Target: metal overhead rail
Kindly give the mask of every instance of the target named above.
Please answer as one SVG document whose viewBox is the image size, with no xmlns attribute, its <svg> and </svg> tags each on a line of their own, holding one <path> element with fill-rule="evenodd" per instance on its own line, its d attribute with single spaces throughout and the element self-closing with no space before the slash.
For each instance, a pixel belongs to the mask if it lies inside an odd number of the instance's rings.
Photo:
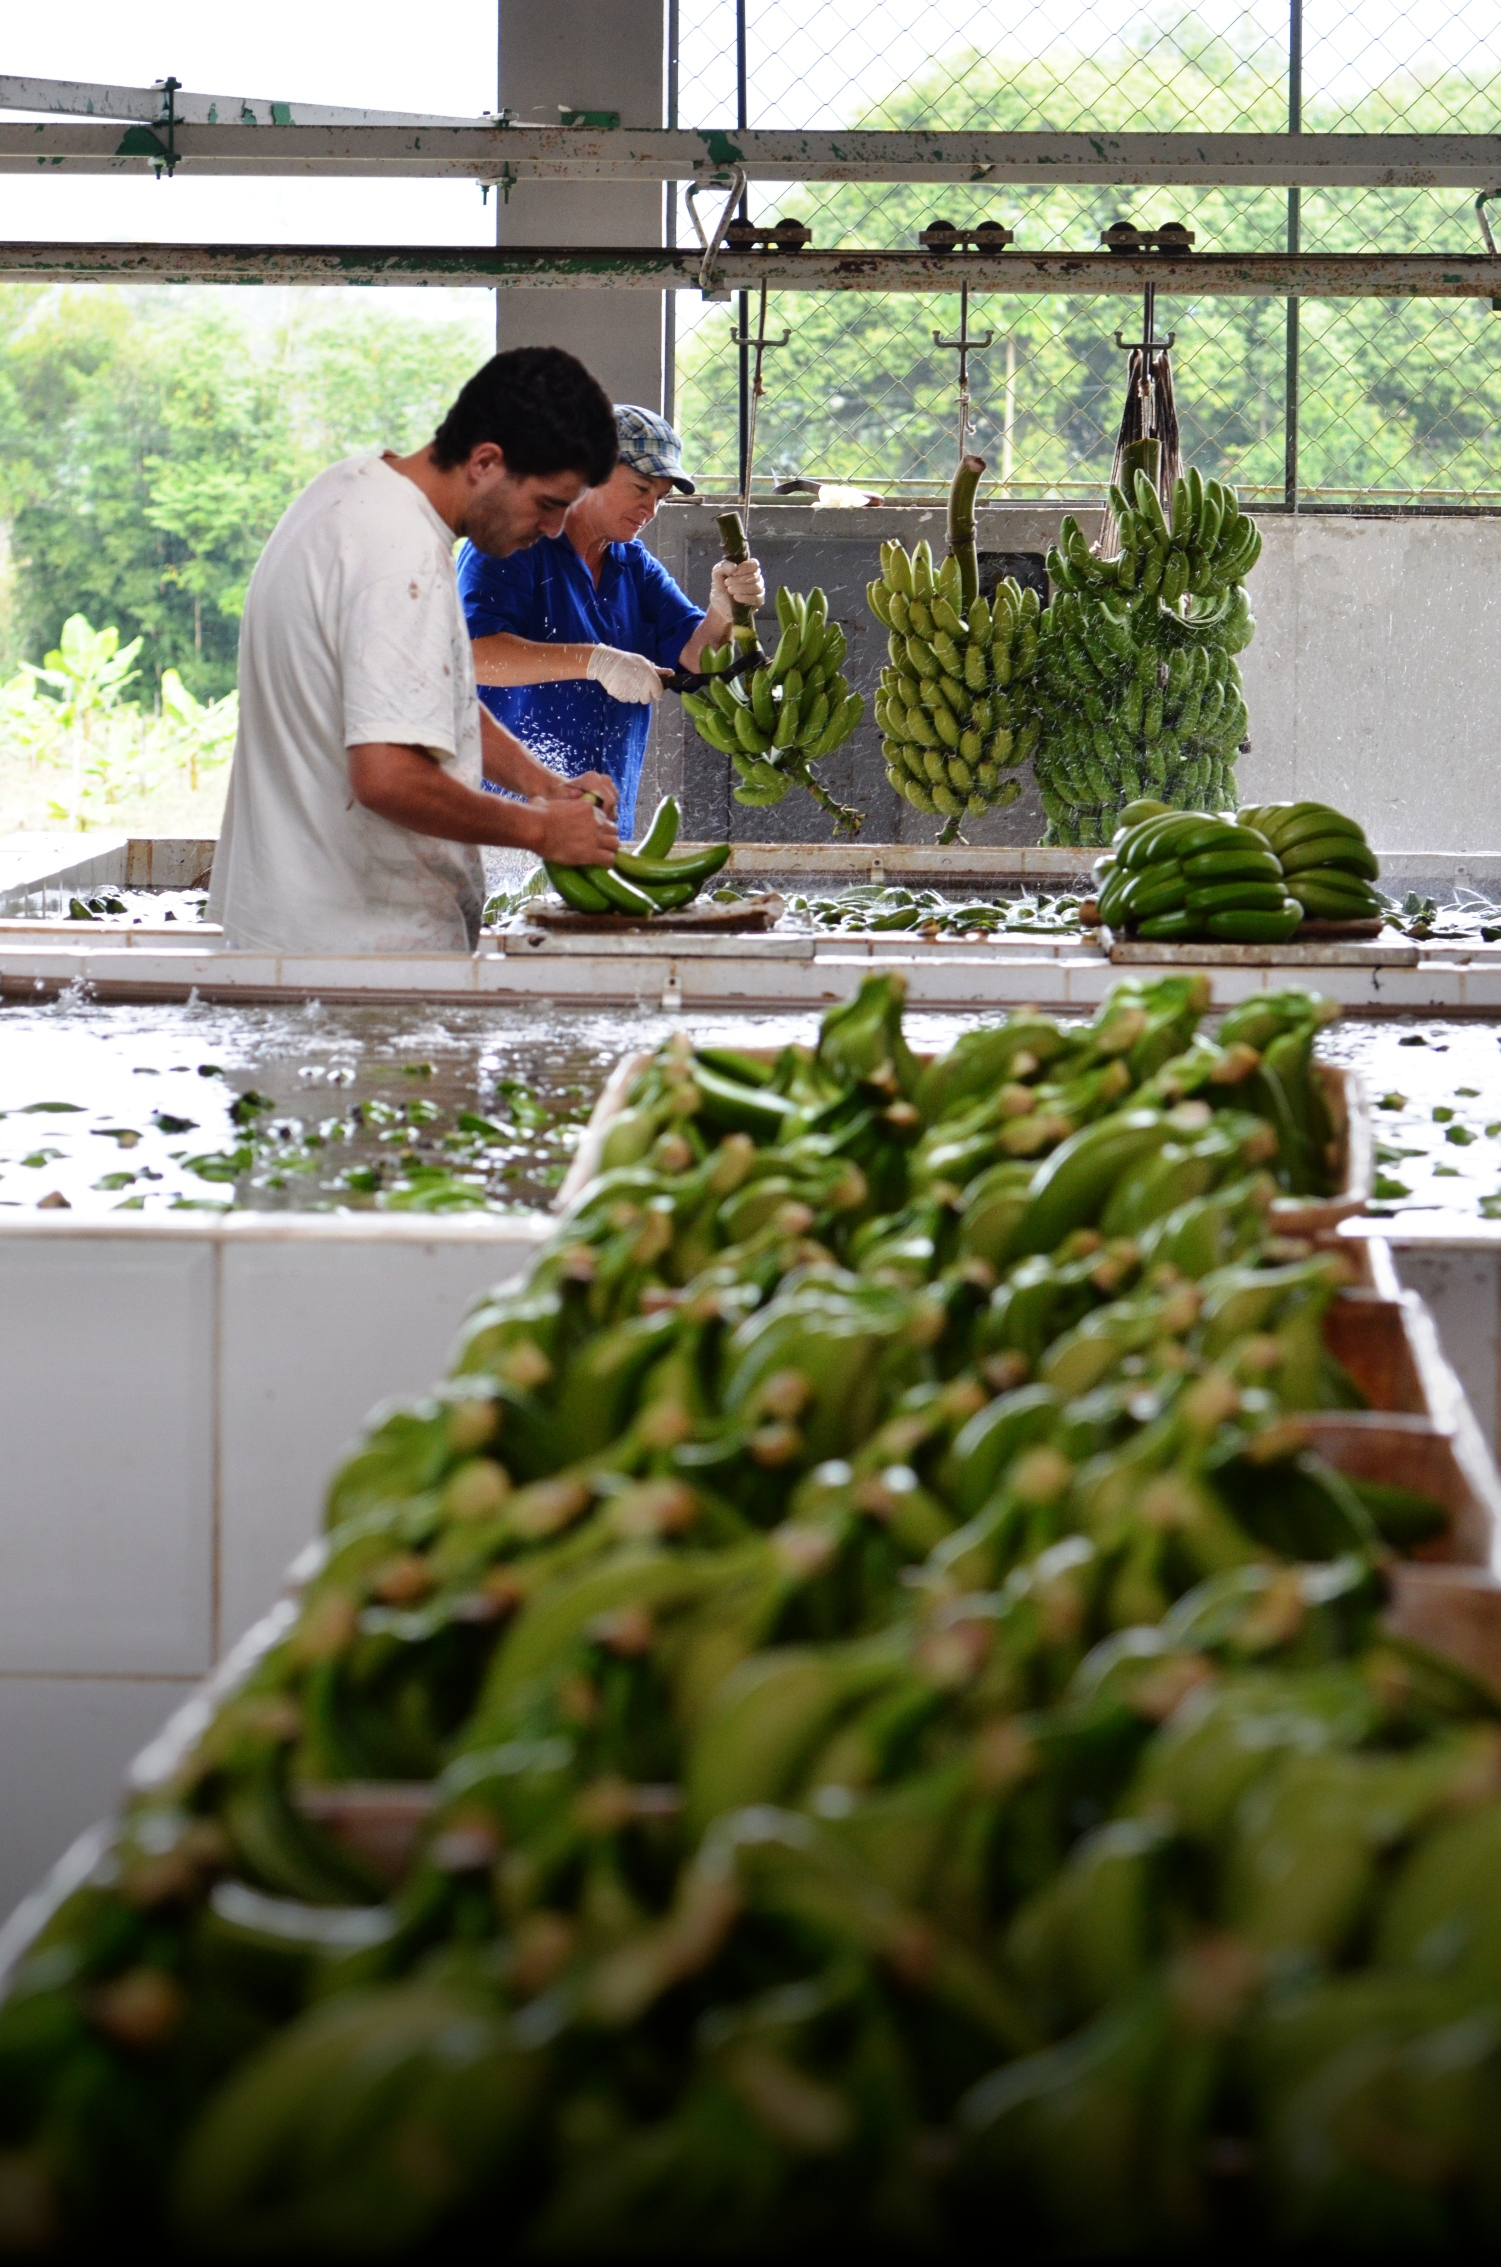
<svg viewBox="0 0 1501 2267">
<path fill-rule="evenodd" d="M 501 116 L 459 121 L 195 95 L 174 87 L 133 90 L 0 78 L 0 110 L 66 113 L 40 118 L 0 117 L 0 172 L 102 174 L 175 169 L 180 177 L 256 176 L 466 178 L 479 181 L 700 180 L 739 166 L 749 181 L 979 183 L 999 188 L 1039 185 L 1460 188 L 1475 192 L 1501 187 L 1501 135 L 1436 135 L 975 132 L 631 128 L 593 111 L 563 112 L 561 122 L 538 124 Z"/>
<path fill-rule="evenodd" d="M 1501 296 L 1501 256 L 1440 254 L 1204 253 L 1026 251 L 1014 247 L 1001 253 L 837 250 L 790 253 L 718 253 L 709 279 L 714 297 L 767 284 L 788 290 L 932 293 L 959 289 L 1006 294 L 1138 295 L 1148 283 L 1173 296 L 1465 299 Z M 417 285 L 700 290 L 703 261 L 698 247 L 596 248 L 0 242 L 0 279 L 71 283 L 210 283 L 354 286 Z"/>
<path fill-rule="evenodd" d="M 98 120 L 167 125 L 169 118 L 179 126 L 227 124 L 281 126 L 344 125 L 411 128 L 436 125 L 471 128 L 494 124 L 488 113 L 481 119 L 458 116 L 430 117 L 398 112 L 191 93 L 172 82 L 162 81 L 148 89 L 0 75 L 0 111 L 60 114 Z"/>
</svg>

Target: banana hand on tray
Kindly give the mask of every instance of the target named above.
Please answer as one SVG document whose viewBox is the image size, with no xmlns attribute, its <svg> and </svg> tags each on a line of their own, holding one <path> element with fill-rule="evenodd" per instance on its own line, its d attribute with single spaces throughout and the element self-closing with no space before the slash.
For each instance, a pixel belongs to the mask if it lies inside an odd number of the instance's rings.
<svg viewBox="0 0 1501 2267">
<path fill-rule="evenodd" d="M 558 895 L 572 911 L 590 916 L 617 914 L 641 920 L 685 907 L 730 858 L 729 843 L 708 846 L 687 857 L 670 857 L 680 823 L 680 809 L 671 794 L 660 802 L 647 833 L 636 847 L 618 850 L 611 866 L 573 867 L 546 862 L 546 873 Z"/>
</svg>

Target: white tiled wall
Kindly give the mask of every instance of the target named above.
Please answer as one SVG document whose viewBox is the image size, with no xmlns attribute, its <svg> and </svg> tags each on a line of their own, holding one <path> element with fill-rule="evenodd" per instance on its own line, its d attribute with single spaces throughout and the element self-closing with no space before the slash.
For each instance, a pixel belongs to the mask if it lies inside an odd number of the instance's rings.
<svg viewBox="0 0 1501 2267">
<path fill-rule="evenodd" d="M 222 1390 L 219 1455 L 220 1527 L 218 1654 L 264 1613 L 292 1556 L 317 1528 L 330 1471 L 374 1405 L 386 1397 L 423 1391 L 441 1375 L 461 1317 L 478 1293 L 522 1264 L 531 1246 L 467 1240 L 388 1242 L 368 1236 L 357 1240 L 227 1245 L 223 1251 L 220 1307 Z"/>
<path fill-rule="evenodd" d="M 0 1819 L 0 1913 L 45 1870 L 71 1836 L 107 1808 L 125 1766 L 182 1695 L 273 1601 L 289 1559 L 317 1529 L 329 1472 L 376 1402 L 424 1391 L 441 1375 L 462 1314 L 477 1296 L 524 1265 L 546 1225 L 535 1221 L 266 1220 L 234 1215 L 221 1220 L 93 1224 L 46 1217 L 0 1230 Z"/>
<path fill-rule="evenodd" d="M 1501 1454 L 1501 1235 L 1487 1224 L 1417 1240 L 1405 1240 L 1398 1220 L 1392 1240 L 1394 1259 L 1403 1283 L 1422 1297 L 1432 1312 L 1447 1356 L 1458 1376 L 1481 1431 L 1493 1450 Z"/>
<path fill-rule="evenodd" d="M 112 1809 L 126 1765 L 191 1689 L 195 1679 L 17 1676 L 0 1673 L 0 1797 L 5 1825 L 0 1840 L 0 1916 L 10 1911 L 43 1877 L 75 1836 Z"/>
<path fill-rule="evenodd" d="M 0 1237 L 0 1673 L 200 1674 L 211 1658 L 214 1465 L 215 1250 L 207 1240 Z"/>
</svg>

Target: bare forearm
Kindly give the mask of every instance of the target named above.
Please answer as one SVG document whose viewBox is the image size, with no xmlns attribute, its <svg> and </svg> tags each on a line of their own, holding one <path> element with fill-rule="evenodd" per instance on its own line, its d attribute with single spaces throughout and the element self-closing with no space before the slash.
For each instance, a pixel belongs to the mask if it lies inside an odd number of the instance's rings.
<svg viewBox="0 0 1501 2267">
<path fill-rule="evenodd" d="M 556 791 L 557 776 L 536 760 L 515 735 L 499 724 L 481 704 L 480 711 L 483 768 L 485 777 L 511 792 L 529 796 L 545 796 Z"/>
<path fill-rule="evenodd" d="M 506 845 L 537 851 L 541 836 L 540 816 L 532 807 L 481 794 L 457 781 L 421 750 L 389 744 L 366 744 L 348 750 L 351 787 L 357 801 L 380 816 L 415 833 L 463 843 Z"/>
<path fill-rule="evenodd" d="M 578 795 L 566 795 L 538 803 L 517 803 L 483 794 L 456 781 L 421 747 L 376 742 L 348 749 L 349 779 L 355 799 L 364 807 L 411 832 L 455 842 L 513 846 L 565 864 L 609 864 L 618 840 L 611 816 Z"/>
<path fill-rule="evenodd" d="M 512 633 L 499 633 L 474 640 L 472 646 L 477 683 L 506 686 L 518 686 L 551 683 L 584 678 L 592 648 L 587 644 L 558 644 L 524 639 Z"/>
<path fill-rule="evenodd" d="M 553 800 L 592 795 L 610 819 L 615 817 L 618 801 L 617 785 L 606 776 L 589 772 L 566 778 L 539 763 L 519 739 L 497 723 L 481 703 L 480 711 L 483 765 L 486 777 L 505 789 L 534 799 Z"/>
</svg>

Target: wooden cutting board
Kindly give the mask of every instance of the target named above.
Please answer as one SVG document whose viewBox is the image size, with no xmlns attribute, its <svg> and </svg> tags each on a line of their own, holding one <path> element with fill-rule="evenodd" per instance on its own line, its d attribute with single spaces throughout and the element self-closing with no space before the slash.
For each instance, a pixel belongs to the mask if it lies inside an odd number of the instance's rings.
<svg viewBox="0 0 1501 2267">
<path fill-rule="evenodd" d="M 724 905 L 695 905 L 641 919 L 622 914 L 594 915 L 580 914 L 552 899 L 529 902 L 523 910 L 527 923 L 558 932 L 611 935 L 633 930 L 652 931 L 763 932 L 771 928 L 784 910 L 784 900 L 774 892 Z"/>
</svg>

